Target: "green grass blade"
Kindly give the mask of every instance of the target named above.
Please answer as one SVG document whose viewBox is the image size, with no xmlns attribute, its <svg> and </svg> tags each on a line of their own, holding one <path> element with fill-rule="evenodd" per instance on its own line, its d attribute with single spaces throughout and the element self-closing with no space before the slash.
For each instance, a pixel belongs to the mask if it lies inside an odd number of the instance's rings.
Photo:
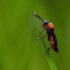
<svg viewBox="0 0 70 70">
<path fill-rule="evenodd" d="M 50 69 L 51 70 L 57 70 L 57 69 L 49 53 L 49 51 L 48 51 L 45 56 L 49 65 Z M 34 16 L 34 23 L 37 34 L 38 36 L 40 32 L 40 30 L 39 25 L 37 20 Z M 42 48 L 42 49 L 45 54 L 47 47 L 43 39 L 40 40 L 40 41 Z M 40 34 L 39 38 L 42 38 L 42 34 Z"/>
</svg>

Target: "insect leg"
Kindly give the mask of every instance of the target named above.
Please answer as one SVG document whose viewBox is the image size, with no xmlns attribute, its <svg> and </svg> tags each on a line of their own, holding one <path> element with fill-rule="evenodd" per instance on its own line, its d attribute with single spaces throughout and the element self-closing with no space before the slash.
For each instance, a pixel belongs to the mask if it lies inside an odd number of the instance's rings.
<svg viewBox="0 0 70 70">
<path fill-rule="evenodd" d="M 45 30 L 44 28 L 40 33 L 39 35 Z"/>
<path fill-rule="evenodd" d="M 46 37 L 47 36 L 45 36 L 41 38 L 37 40 L 37 41 Z"/>
<path fill-rule="evenodd" d="M 45 56 L 48 51 L 49 51 L 51 47 L 49 47 L 46 51 L 44 55 Z"/>
</svg>

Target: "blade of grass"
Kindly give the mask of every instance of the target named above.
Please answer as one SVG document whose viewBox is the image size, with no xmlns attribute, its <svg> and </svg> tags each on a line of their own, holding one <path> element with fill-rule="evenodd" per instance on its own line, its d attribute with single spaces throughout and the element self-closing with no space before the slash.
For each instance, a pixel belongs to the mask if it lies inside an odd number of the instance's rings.
<svg viewBox="0 0 70 70">
<path fill-rule="evenodd" d="M 48 51 L 45 56 L 49 65 L 50 69 L 51 70 L 57 70 L 57 69 Z M 38 22 L 35 16 L 34 18 L 34 25 L 38 36 L 39 34 L 40 32 L 40 30 Z M 42 48 L 42 49 L 45 54 L 47 47 L 43 39 L 40 40 L 40 41 Z M 37 37 L 39 38 L 42 38 L 42 34 L 40 34 L 41 35 Z"/>
</svg>

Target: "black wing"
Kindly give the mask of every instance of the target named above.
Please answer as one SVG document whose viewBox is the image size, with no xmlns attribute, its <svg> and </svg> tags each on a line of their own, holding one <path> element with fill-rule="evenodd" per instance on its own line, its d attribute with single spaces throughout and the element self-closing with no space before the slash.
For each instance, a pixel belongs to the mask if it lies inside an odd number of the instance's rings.
<svg viewBox="0 0 70 70">
<path fill-rule="evenodd" d="M 54 31 L 53 29 L 52 34 L 54 41 L 55 47 L 54 52 L 55 50 L 58 54 L 58 44 L 57 40 L 56 35 L 54 32 Z"/>
<path fill-rule="evenodd" d="M 54 29 L 48 28 L 47 30 L 46 28 L 46 32 L 48 35 L 48 40 L 49 40 L 51 35 L 52 35 L 54 42 L 55 46 L 54 51 L 58 52 L 58 44 L 56 36 L 55 32 L 54 34 Z"/>
</svg>

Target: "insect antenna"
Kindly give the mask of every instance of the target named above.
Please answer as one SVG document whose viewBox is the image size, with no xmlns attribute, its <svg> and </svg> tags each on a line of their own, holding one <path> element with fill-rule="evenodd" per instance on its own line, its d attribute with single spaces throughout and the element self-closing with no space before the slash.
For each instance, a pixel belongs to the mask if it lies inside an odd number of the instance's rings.
<svg viewBox="0 0 70 70">
<path fill-rule="evenodd" d="M 36 13 L 34 10 L 33 15 L 37 17 L 43 21 L 43 19 L 37 14 Z"/>
</svg>

